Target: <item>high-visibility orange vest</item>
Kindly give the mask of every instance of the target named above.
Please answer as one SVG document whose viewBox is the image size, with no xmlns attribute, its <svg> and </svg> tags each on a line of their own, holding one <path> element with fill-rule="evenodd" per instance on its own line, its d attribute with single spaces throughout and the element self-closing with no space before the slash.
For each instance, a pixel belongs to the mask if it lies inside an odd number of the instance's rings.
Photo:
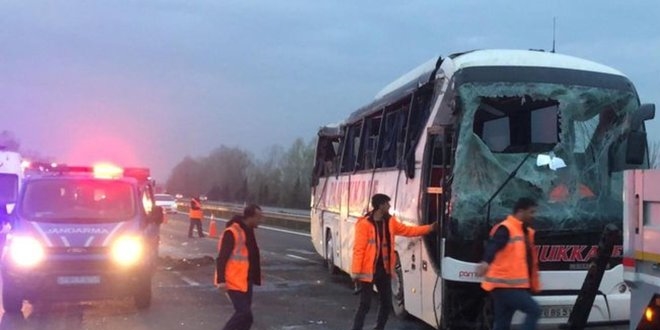
<svg viewBox="0 0 660 330">
<path fill-rule="evenodd" d="M 249 266 L 248 251 L 246 243 L 246 237 L 245 233 L 238 223 L 234 223 L 223 231 L 225 232 L 230 231 L 234 238 L 234 247 L 232 251 L 225 267 L 225 280 L 227 289 L 236 291 L 247 292 L 248 288 L 248 274 Z M 218 244 L 222 247 L 222 239 Z"/>
<path fill-rule="evenodd" d="M 202 219 L 203 217 L 203 211 L 201 208 L 201 203 L 196 200 L 192 200 L 192 203 L 196 205 L 199 209 L 195 210 L 192 208 L 190 208 L 189 213 L 189 218 L 194 219 Z"/>
<path fill-rule="evenodd" d="M 531 279 L 527 264 L 525 240 L 523 226 L 523 222 L 512 216 L 508 216 L 505 220 L 495 226 L 491 229 L 490 236 L 492 237 L 500 226 L 505 226 L 509 232 L 509 240 L 506 246 L 496 253 L 495 257 L 488 269 L 481 284 L 482 288 L 487 291 L 491 291 L 496 288 L 529 288 L 535 292 L 540 290 L 540 285 L 538 275 L 538 261 L 536 255 L 534 255 L 534 229 L 528 228 L 528 238 L 532 252 Z"/>
<path fill-rule="evenodd" d="M 388 274 L 392 274 L 395 266 L 395 258 L 394 239 L 395 235 L 411 237 L 426 235 L 432 231 L 432 225 L 414 226 L 407 226 L 400 222 L 392 215 L 387 223 L 390 237 L 389 242 L 391 246 L 388 245 L 387 240 L 378 238 L 374 224 L 368 219 L 368 215 L 358 219 L 355 226 L 355 235 L 353 251 L 352 270 L 353 276 L 359 280 L 365 282 L 372 282 L 376 267 L 376 263 L 379 251 L 378 246 L 382 246 L 383 259 L 384 268 Z"/>
</svg>

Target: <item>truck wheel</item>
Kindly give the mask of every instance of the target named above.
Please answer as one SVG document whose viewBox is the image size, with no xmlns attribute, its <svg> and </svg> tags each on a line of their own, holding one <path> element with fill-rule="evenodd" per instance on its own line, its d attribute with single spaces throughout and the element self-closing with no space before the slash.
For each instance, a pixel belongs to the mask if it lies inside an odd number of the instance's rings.
<svg viewBox="0 0 660 330">
<path fill-rule="evenodd" d="M 11 284 L 7 283 L 9 281 L 5 281 L 3 284 L 2 292 L 3 308 L 6 313 L 15 314 L 20 313 L 22 308 L 23 298 L 22 294 L 13 288 Z"/>
<path fill-rule="evenodd" d="M 403 318 L 407 318 L 409 314 L 408 313 L 405 308 L 404 293 L 404 288 L 402 274 L 402 269 L 398 255 L 397 253 L 395 256 L 395 271 L 391 280 L 392 298 L 392 304 L 394 312 L 397 317 Z"/>
<path fill-rule="evenodd" d="M 327 235 L 326 236 L 326 265 L 328 272 L 330 275 L 334 275 L 338 274 L 338 270 L 334 262 L 334 242 L 332 236 L 332 234 L 328 231 Z"/>
<path fill-rule="evenodd" d="M 134 295 L 134 300 L 135 304 L 138 309 L 144 309 L 149 308 L 151 304 L 152 292 L 152 286 L 151 284 L 152 280 L 151 276 L 147 276 L 140 280 L 136 287 L 136 291 Z"/>
</svg>

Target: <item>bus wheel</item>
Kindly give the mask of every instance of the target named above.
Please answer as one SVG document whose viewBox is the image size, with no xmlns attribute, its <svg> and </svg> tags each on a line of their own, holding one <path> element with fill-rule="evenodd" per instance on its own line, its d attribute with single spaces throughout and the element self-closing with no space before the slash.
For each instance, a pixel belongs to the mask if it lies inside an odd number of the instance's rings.
<svg viewBox="0 0 660 330">
<path fill-rule="evenodd" d="M 326 237 L 326 265 L 328 272 L 330 275 L 334 275 L 338 274 L 338 270 L 334 262 L 334 242 L 332 236 L 332 234 L 328 230 Z"/>
<path fill-rule="evenodd" d="M 12 286 L 14 285 L 8 284 L 6 280 L 3 284 L 2 292 L 3 308 L 6 313 L 15 314 L 20 313 L 22 308 L 23 298 L 21 294 Z"/>
<path fill-rule="evenodd" d="M 493 329 L 494 314 L 493 303 L 492 299 L 489 295 L 485 296 L 483 301 L 483 305 L 479 314 L 476 321 L 476 329 L 483 330 L 489 330 Z"/>
<path fill-rule="evenodd" d="M 395 315 L 399 317 L 404 318 L 408 317 L 408 313 L 405 308 L 404 297 L 404 287 L 403 282 L 402 269 L 398 254 L 396 254 L 395 259 L 395 271 L 391 280 L 392 296 L 392 304 Z"/>
<path fill-rule="evenodd" d="M 152 298 L 152 279 L 150 275 L 146 275 L 141 279 L 140 279 L 135 289 L 136 290 L 134 294 L 134 300 L 135 304 L 138 309 L 145 309 L 150 307 Z"/>
</svg>

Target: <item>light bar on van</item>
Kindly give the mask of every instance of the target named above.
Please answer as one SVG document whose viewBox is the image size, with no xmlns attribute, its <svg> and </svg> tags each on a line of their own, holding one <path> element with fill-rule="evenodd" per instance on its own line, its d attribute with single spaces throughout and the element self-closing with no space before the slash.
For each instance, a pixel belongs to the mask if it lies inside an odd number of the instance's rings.
<svg viewBox="0 0 660 330">
<path fill-rule="evenodd" d="M 123 174 L 123 169 L 117 166 L 111 164 L 103 163 L 98 164 L 94 165 L 93 169 L 94 177 L 97 178 L 104 178 L 108 179 L 121 177 Z"/>
</svg>

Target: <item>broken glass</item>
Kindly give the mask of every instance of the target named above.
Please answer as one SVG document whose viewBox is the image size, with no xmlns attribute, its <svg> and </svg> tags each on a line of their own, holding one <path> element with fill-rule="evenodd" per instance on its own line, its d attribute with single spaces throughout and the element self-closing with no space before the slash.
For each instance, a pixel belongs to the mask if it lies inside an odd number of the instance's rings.
<svg viewBox="0 0 660 330">
<path fill-rule="evenodd" d="M 622 174 L 610 171 L 610 147 L 621 142 L 630 115 L 640 105 L 633 90 L 626 91 L 592 87 L 545 83 L 470 83 L 459 86 L 458 93 L 461 109 L 461 120 L 453 175 L 452 208 L 455 229 L 464 239 L 474 235 L 485 225 L 489 227 L 510 214 L 514 203 L 519 197 L 533 197 L 539 204 L 535 227 L 539 230 L 563 231 L 598 230 L 608 223 L 620 223 L 622 215 Z M 537 157 L 528 157 L 516 174 L 495 197 L 491 204 L 490 219 L 486 219 L 486 203 L 515 168 L 531 152 L 534 156 L 549 152 L 566 162 L 566 167 L 553 170 L 546 166 L 537 166 Z M 552 135 L 556 135 L 553 144 L 548 140 Z"/>
</svg>

